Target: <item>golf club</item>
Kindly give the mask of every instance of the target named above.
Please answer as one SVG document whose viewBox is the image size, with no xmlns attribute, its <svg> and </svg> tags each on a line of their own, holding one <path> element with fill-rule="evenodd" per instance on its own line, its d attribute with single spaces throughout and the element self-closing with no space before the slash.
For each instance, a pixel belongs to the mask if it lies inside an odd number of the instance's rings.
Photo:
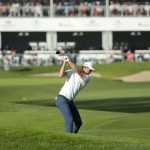
<svg viewBox="0 0 150 150">
<path fill-rule="evenodd" d="M 61 55 L 61 57 L 59 57 L 67 60 L 68 60 L 68 57 L 66 56 L 64 56 L 60 54 L 62 53 L 58 50 L 56 50 L 56 53 L 57 55 Z"/>
</svg>

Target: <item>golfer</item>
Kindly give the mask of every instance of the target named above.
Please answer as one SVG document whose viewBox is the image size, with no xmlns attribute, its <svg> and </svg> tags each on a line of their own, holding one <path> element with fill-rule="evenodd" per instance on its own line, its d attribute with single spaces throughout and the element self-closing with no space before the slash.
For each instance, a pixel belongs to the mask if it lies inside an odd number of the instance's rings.
<svg viewBox="0 0 150 150">
<path fill-rule="evenodd" d="M 66 77 L 66 80 L 56 99 L 56 105 L 59 109 L 64 118 L 65 122 L 65 132 L 68 133 L 77 133 L 82 124 L 82 121 L 79 113 L 77 108 L 74 103 L 74 99 L 77 94 L 86 86 L 90 79 L 89 75 L 92 71 L 96 71 L 95 70 L 92 63 L 90 62 L 85 62 L 80 70 L 72 61 L 71 62 L 67 56 L 66 55 L 63 59 L 63 61 L 59 74 L 60 77 Z M 71 68 L 71 70 L 69 70 L 65 71 L 65 68 L 66 64 L 69 64 Z"/>
</svg>

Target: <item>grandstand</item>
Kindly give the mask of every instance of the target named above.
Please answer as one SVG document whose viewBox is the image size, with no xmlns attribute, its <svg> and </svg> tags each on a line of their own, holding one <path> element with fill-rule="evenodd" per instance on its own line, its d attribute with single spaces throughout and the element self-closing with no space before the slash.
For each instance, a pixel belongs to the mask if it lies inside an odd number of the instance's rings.
<svg viewBox="0 0 150 150">
<path fill-rule="evenodd" d="M 1 60 L 4 53 L 8 55 L 8 60 L 13 63 L 14 66 L 18 66 L 18 63 L 24 65 L 36 65 L 59 63 L 55 55 L 55 50 L 59 49 L 76 60 L 77 63 L 81 63 L 86 60 L 92 60 L 96 63 L 104 63 L 116 61 L 123 61 L 127 58 L 126 54 L 129 50 L 134 54 L 135 52 L 135 60 L 150 60 L 150 23 L 149 19 L 150 13 L 150 1 L 146 0 L 141 1 L 139 0 L 87 0 L 25 0 L 21 1 L 17 0 L 12 0 L 8 1 L 0 0 L 0 47 L 1 51 L 0 56 Z M 13 52 L 16 51 L 16 54 Z"/>
</svg>

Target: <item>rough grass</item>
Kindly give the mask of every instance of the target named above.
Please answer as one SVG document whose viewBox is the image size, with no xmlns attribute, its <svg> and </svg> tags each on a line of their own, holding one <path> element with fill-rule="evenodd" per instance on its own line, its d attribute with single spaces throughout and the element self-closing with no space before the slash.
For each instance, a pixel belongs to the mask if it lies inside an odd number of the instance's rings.
<svg viewBox="0 0 150 150">
<path fill-rule="evenodd" d="M 107 149 L 116 150 L 130 149 L 135 150 L 145 150 L 149 148 L 149 145 L 148 140 L 146 145 L 143 144 L 143 140 L 138 139 L 134 139 L 128 138 L 128 139 L 117 137 L 117 136 L 112 138 L 112 137 L 109 138 L 101 136 L 97 137 L 92 136 L 94 137 L 79 135 L 71 135 L 47 132 L 41 132 L 25 130 L 24 131 L 20 130 L 14 131 L 9 131 L 1 130 L 0 132 L 0 136 L 2 140 L 0 141 L 1 147 L 1 148 L 15 150 L 15 149 L 22 150 L 29 150 L 27 149 L 34 150 L 45 150 L 50 149 L 55 150 L 64 149 L 68 150 L 72 149 L 77 150 L 84 150 L 82 149 L 89 150 L 93 149 L 96 150 L 105 150 L 103 149 L 109 150 Z"/>
</svg>

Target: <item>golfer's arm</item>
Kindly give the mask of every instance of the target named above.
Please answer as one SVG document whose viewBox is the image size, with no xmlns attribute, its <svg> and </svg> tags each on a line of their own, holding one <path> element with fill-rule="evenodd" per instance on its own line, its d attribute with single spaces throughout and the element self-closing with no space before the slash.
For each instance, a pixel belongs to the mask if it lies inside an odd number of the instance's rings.
<svg viewBox="0 0 150 150">
<path fill-rule="evenodd" d="M 73 70 L 78 73 L 79 73 L 79 68 L 71 61 L 68 62 L 68 63 Z"/>
<path fill-rule="evenodd" d="M 64 77 L 66 74 L 65 70 L 66 62 L 64 60 L 60 70 L 59 75 L 59 77 Z"/>
</svg>

